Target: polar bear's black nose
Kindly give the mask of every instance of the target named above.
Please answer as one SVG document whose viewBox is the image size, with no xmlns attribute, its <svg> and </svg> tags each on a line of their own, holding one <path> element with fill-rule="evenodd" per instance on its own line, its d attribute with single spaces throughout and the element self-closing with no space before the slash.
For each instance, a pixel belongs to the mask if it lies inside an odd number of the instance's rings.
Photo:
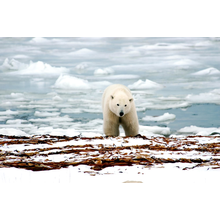
<svg viewBox="0 0 220 220">
<path fill-rule="evenodd" d="M 121 111 L 119 114 L 121 117 L 124 115 L 124 112 Z"/>
</svg>

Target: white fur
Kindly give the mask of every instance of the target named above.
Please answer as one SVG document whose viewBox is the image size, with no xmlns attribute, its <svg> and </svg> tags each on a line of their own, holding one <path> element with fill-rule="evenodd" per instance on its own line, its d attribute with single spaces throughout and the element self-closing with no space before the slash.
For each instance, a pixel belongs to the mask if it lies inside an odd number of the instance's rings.
<svg viewBox="0 0 220 220">
<path fill-rule="evenodd" d="M 130 91 L 126 86 L 119 84 L 115 84 L 107 87 L 104 92 L 102 98 L 103 121 L 104 121 L 103 127 L 105 135 L 108 136 L 118 136 L 119 134 L 119 124 L 120 126 L 121 124 L 124 129 L 126 137 L 127 136 L 133 136 L 137 135 L 139 130 L 139 126 L 138 119 L 134 102 L 132 95 Z"/>
</svg>

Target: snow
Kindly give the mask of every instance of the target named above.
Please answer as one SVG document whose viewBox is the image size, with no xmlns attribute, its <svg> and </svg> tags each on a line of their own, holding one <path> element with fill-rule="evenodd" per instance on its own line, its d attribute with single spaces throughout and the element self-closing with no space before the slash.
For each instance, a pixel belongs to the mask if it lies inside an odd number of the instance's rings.
<svg viewBox="0 0 220 220">
<path fill-rule="evenodd" d="M 1 148 L 1 155 L 14 155 L 1 158 L 0 165 L 4 167 L 0 169 L 0 182 L 5 183 L 26 182 L 30 183 L 34 182 L 51 183 L 66 182 L 64 183 L 76 182 L 99 183 L 104 182 L 109 183 L 139 182 L 148 183 L 152 182 L 163 183 L 180 183 L 219 182 L 220 178 L 218 174 L 220 156 L 218 151 L 212 151 L 213 147 L 219 151 L 220 137 L 207 137 L 201 136 L 164 139 L 160 137 L 147 139 L 142 137 L 132 138 L 128 138 L 116 137 L 118 138 L 91 139 L 91 140 L 79 138 L 67 141 L 49 142 L 51 144 L 34 144 L 34 140 L 43 138 L 35 136 L 31 143 L 27 144 L 16 144 L 10 145 L 10 141 L 6 137 L 0 139 L 0 141 L 9 141 L 8 144 L 4 144 Z M 21 161 L 24 163 L 30 163 L 39 162 L 44 166 L 49 162 L 55 163 L 76 162 L 91 160 L 95 160 L 97 165 L 106 158 L 116 160 L 122 158 L 128 159 L 129 157 L 138 159 L 143 158 L 155 162 L 152 164 L 132 164 L 132 166 L 119 166 L 117 165 L 99 170 L 91 169 L 93 165 L 82 165 L 72 166 L 70 165 L 66 168 L 54 169 L 47 171 L 36 171 L 14 168 L 5 168 L 5 164 L 12 162 Z M 98 150 L 105 147 L 109 149 L 104 153 L 97 154 L 94 150 Z M 81 152 L 71 153 L 70 149 L 75 149 Z M 29 154 L 29 157 L 22 157 L 21 154 Z M 204 151 L 199 151 L 199 147 L 204 148 Z M 163 161 L 163 159 L 168 161 L 164 162 L 156 162 L 159 160 Z M 211 151 L 205 151 L 208 146 Z M 90 152 L 83 152 L 83 148 Z M 164 149 L 159 150 L 160 146 Z M 46 140 L 51 137 L 44 138 Z M 173 146 L 176 149 L 172 150 Z M 129 147 L 124 149 L 127 145 Z M 53 137 L 53 140 L 57 139 Z"/>
<path fill-rule="evenodd" d="M 76 184 L 86 184 L 87 181 L 91 182 L 88 184 L 98 184 L 99 186 L 104 183 L 109 185 L 114 184 L 118 184 L 123 183 L 126 181 L 141 181 L 147 187 L 153 186 L 153 184 L 156 184 L 155 189 L 160 186 L 159 182 L 163 179 L 168 181 L 163 182 L 163 189 L 167 183 L 171 184 L 170 187 L 176 187 L 177 182 L 179 183 L 179 187 L 183 187 L 196 182 L 197 186 L 198 187 L 202 185 L 201 178 L 206 182 L 212 182 L 211 180 L 215 179 L 219 183 L 220 179 L 216 175 L 218 171 L 213 170 L 204 172 L 204 169 L 195 171 L 196 170 L 188 171 L 181 171 L 168 166 L 166 169 L 162 168 L 158 168 L 148 169 L 141 166 L 137 166 L 119 167 L 120 166 L 106 168 L 102 171 L 100 171 L 100 175 L 96 175 L 95 177 L 90 176 L 83 171 L 88 171 L 89 167 L 84 165 L 80 165 L 75 167 L 63 168 L 59 170 L 43 171 L 35 172 L 21 169 L 11 168 L 1 168 L 0 173 L 0 179 L 1 183 L 14 183 L 33 184 L 33 186 L 40 184 L 69 184 L 67 183 Z M 202 174 L 208 175 L 202 178 Z M 196 181 L 196 177 L 194 175 L 201 180 Z M 138 172 L 145 173 L 143 174 L 138 174 Z M 119 171 L 123 171 L 120 174 Z M 211 179 L 207 178 L 211 176 Z M 190 177 L 191 178 L 190 182 L 189 181 Z"/>
<path fill-rule="evenodd" d="M 152 88 L 152 90 L 157 89 L 162 89 L 163 87 L 164 86 L 157 83 L 147 79 L 145 81 L 139 80 L 136 82 L 130 85 L 128 85 L 128 88 L 131 89 L 147 89 L 151 90 Z"/>
<path fill-rule="evenodd" d="M 156 121 L 160 122 L 165 121 L 175 120 L 176 116 L 174 114 L 164 113 L 163 115 L 159 116 L 146 116 L 143 118 L 142 119 L 142 120 L 149 121 Z"/>
</svg>

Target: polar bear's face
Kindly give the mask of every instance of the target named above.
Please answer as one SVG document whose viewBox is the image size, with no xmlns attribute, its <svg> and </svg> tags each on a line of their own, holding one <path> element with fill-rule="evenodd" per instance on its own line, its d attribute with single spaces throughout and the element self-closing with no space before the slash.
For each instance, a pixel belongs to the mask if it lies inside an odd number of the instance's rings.
<svg viewBox="0 0 220 220">
<path fill-rule="evenodd" d="M 119 117 L 122 117 L 130 111 L 131 107 L 131 103 L 133 100 L 133 98 L 129 98 L 125 95 L 120 95 L 122 94 L 118 95 L 117 94 L 114 96 L 112 95 L 110 99 L 109 106 L 110 110 Z"/>
</svg>

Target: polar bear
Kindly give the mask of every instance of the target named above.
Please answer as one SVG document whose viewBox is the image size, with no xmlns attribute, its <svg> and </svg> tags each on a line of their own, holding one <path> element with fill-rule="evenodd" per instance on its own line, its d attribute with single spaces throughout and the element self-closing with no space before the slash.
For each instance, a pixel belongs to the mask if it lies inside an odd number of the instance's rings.
<svg viewBox="0 0 220 220">
<path fill-rule="evenodd" d="M 139 130 L 139 126 L 137 114 L 134 101 L 132 95 L 130 91 L 126 86 L 119 84 L 115 84 L 107 87 L 104 92 L 102 98 L 103 122 L 104 120 L 103 129 L 106 136 L 118 136 L 119 134 L 119 125 L 122 125 L 123 128 L 126 136 L 133 136 L 137 135 Z"/>
</svg>

